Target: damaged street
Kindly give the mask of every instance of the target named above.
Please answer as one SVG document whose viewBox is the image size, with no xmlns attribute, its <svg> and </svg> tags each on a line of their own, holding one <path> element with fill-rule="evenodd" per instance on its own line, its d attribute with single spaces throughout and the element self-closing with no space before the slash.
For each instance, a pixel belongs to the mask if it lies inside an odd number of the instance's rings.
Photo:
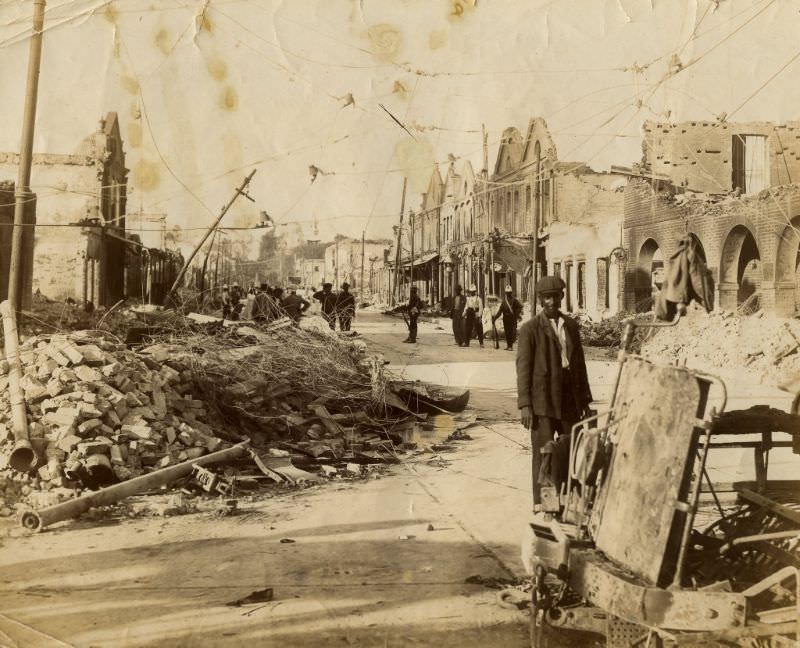
<svg viewBox="0 0 800 648">
<path fill-rule="evenodd" d="M 496 603 L 499 590 L 523 579 L 515 511 L 528 506 L 529 443 L 523 430 L 508 417 L 488 416 L 479 406 L 479 418 L 459 435 L 436 424 L 411 434 L 408 453 L 397 447 L 398 464 L 360 464 L 355 472 L 352 462 L 316 459 L 315 474 L 296 469 L 290 473 L 300 484 L 275 483 L 239 461 L 216 471 L 221 476 L 239 474 L 224 495 L 179 487 L 193 481 L 186 478 L 165 492 L 140 495 L 30 536 L 7 517 L 0 579 L 3 584 L 1 631 L 40 645 L 148 645 L 162 641 L 170 645 L 340 645 L 374 645 L 377 637 L 383 645 L 523 645 L 527 636 L 526 617 L 512 604 L 505 608 Z M 175 363 L 184 362 L 158 344 L 127 356 L 117 369 L 126 376 L 104 381 L 112 369 L 77 370 L 98 383 L 94 396 L 132 376 L 138 359 L 148 380 L 168 374 L 161 406 L 182 422 L 175 428 L 179 444 L 191 421 L 196 441 L 179 452 L 177 459 L 202 445 L 211 452 L 226 441 L 204 434 L 207 405 L 176 394 L 184 377 L 173 375 Z M 367 314 L 359 322 L 368 351 L 380 349 L 391 362 L 386 366 L 411 380 L 430 371 L 431 357 L 416 358 L 397 342 L 398 319 Z M 494 373 L 499 386 L 474 385 L 475 401 L 512 409 L 513 363 L 496 351 L 475 360 L 448 365 L 456 386 L 469 383 L 485 367 Z M 172 435 L 126 397 L 120 433 L 140 450 L 139 460 L 157 467 L 168 463 L 164 457 L 144 454 L 156 436 L 170 448 Z M 65 337 L 85 359 L 114 354 L 103 338 Z M 452 339 L 430 324 L 422 324 L 431 355 L 443 352 Z M 58 496 L 59 486 L 31 494 L 37 504 Z M 45 417 L 63 410 L 45 394 L 41 407 Z M 281 452 L 275 446 L 263 459 L 278 472 Z M 103 453 L 89 445 L 103 437 L 77 444 L 78 454 Z M 115 420 L 122 412 L 112 407 L 103 415 L 87 409 L 87 414 Z M 19 484 L 23 493 L 32 491 L 31 483 L 8 481 L 6 493 Z M 266 590 L 269 594 L 245 603 L 236 602 Z M 30 555 L 49 556 L 32 562 Z M 37 488 L 47 484 L 40 474 Z M 344 441 L 334 436 L 326 444 Z"/>
<path fill-rule="evenodd" d="M 0 533 L 0 648 L 335 648 L 800 648 L 800 98 L 797 6 L 775 0 L 516 0 L 0 0 Z"/>
<path fill-rule="evenodd" d="M 459 362 L 441 362 L 453 340 L 436 319 L 422 322 L 420 337 L 426 343 L 412 350 L 399 342 L 402 319 L 366 313 L 358 318 L 358 341 L 390 362 L 385 368 L 406 380 L 422 379 L 471 390 L 472 415 L 448 416 L 450 430 L 439 423 L 420 427 L 397 443 L 392 462 L 353 464 L 352 460 L 282 450 L 275 438 L 258 451 L 266 464 L 292 480 L 274 481 L 245 457 L 208 469 L 227 490 L 207 492 L 196 473 L 170 484 L 167 490 L 150 490 L 31 535 L 14 517 L 5 517 L 0 577 L 3 585 L 0 631 L 24 645 L 276 645 L 443 645 L 447 646 L 528 645 L 526 574 L 521 557 L 518 512 L 530 506 L 530 439 L 516 421 L 514 363 L 502 351 L 474 349 Z M 80 419 L 120 420 L 119 437 L 127 439 L 128 461 L 121 464 L 109 450 L 112 466 L 124 475 L 133 453 L 157 470 L 179 449 L 177 460 L 234 443 L 211 435 L 203 420 L 212 420 L 210 403 L 179 394 L 191 380 L 191 369 L 173 369 L 188 361 L 162 343 L 121 352 L 103 336 L 81 333 L 55 338 L 79 363 L 70 370 L 84 378 L 82 396 L 75 407 L 47 403 L 54 397 L 43 393 L 38 404 L 45 417 L 66 407 Z M 177 420 L 176 439 L 129 396 L 119 400 L 128 413 L 111 406 L 103 415 L 84 407 L 86 393 L 98 396 L 91 407 L 104 409 L 108 385 L 158 376 L 164 397 L 144 393 Z M 730 395 L 729 410 L 767 402 L 774 407 L 789 407 L 787 393 L 739 383 Z M 48 488 L 44 469 L 37 480 L 5 481 L 5 493 L 24 492 L 39 509 L 57 498 L 63 487 Z M 614 363 L 597 347 L 588 362 L 592 385 L 601 401 L 611 393 Z M 92 457 L 106 424 L 89 424 L 95 440 L 78 442 L 77 455 Z M 736 479 L 738 460 L 709 466 L 717 479 Z M 327 435 L 318 420 L 310 424 L 329 449 L 345 443 L 346 434 Z M 115 377 L 99 363 L 124 354 Z M 518 595 L 499 600 L 499 593 L 517 584 Z M 54 354 L 39 341 L 41 364 Z M 458 417 L 469 423 L 462 429 L 451 429 Z M 193 443 L 181 446 L 190 427 Z M 144 450 L 155 447 L 168 449 L 167 454 Z M 250 331 L 265 338 L 277 332 Z M 292 462 L 303 467 L 283 472 Z"/>
</svg>

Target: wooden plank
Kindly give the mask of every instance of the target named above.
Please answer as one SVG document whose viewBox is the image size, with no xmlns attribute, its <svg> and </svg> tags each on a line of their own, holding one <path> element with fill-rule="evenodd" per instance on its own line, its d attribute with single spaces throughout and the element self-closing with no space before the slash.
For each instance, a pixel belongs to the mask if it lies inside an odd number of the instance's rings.
<svg viewBox="0 0 800 648">
<path fill-rule="evenodd" d="M 747 488 L 739 490 L 739 495 L 744 499 L 759 506 L 764 507 L 775 513 L 796 524 L 800 525 L 800 512 L 794 510 Z"/>
<path fill-rule="evenodd" d="M 664 562 L 675 563 L 675 549 L 670 543 L 674 538 L 673 526 L 685 519 L 685 514 L 676 514 L 676 505 L 687 497 L 690 472 L 686 467 L 693 463 L 697 421 L 696 417 L 702 396 L 697 379 L 691 372 L 673 367 L 659 367 L 637 358 L 630 358 L 625 366 L 615 411 L 618 440 L 610 473 L 604 486 L 606 494 L 596 536 L 596 546 L 610 558 L 652 584 L 658 584 Z"/>
</svg>

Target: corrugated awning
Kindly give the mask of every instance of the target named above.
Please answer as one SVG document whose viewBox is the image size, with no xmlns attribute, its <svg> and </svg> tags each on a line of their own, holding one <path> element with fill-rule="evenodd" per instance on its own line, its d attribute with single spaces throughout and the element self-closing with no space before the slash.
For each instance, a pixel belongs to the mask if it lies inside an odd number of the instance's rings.
<svg viewBox="0 0 800 648">
<path fill-rule="evenodd" d="M 431 262 L 439 258 L 438 252 L 432 252 L 424 255 L 419 256 L 414 259 L 414 265 L 415 267 L 423 265 Z M 411 264 L 411 259 L 403 259 L 403 268 L 410 268 Z"/>
<path fill-rule="evenodd" d="M 495 272 L 505 272 L 512 271 L 520 273 L 524 273 L 529 270 L 531 263 L 531 259 L 529 246 L 524 246 L 513 242 L 507 239 L 503 239 L 496 242 L 494 246 L 493 257 L 494 268 Z"/>
</svg>

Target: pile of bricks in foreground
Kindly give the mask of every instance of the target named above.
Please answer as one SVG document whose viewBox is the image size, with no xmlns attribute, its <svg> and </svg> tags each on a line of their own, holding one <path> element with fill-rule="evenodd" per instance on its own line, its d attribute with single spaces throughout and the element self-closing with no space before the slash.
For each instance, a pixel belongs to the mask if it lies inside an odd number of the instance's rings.
<svg viewBox="0 0 800 648">
<path fill-rule="evenodd" d="M 21 382 L 27 406 L 30 440 L 42 463 L 30 473 L 17 473 L 5 464 L 13 445 L 7 375 L 0 376 L 0 473 L 0 493 L 6 502 L 0 506 L 0 513 L 11 514 L 10 506 L 34 491 L 55 491 L 66 498 L 74 495 L 74 487 L 95 488 L 215 451 L 224 443 L 210 427 L 204 402 L 191 397 L 192 379 L 189 371 L 176 362 L 158 362 L 99 332 L 79 331 L 65 335 L 42 335 L 28 339 L 19 347 L 23 376 Z M 2 374 L 7 374 L 7 366 L 1 366 Z"/>
</svg>

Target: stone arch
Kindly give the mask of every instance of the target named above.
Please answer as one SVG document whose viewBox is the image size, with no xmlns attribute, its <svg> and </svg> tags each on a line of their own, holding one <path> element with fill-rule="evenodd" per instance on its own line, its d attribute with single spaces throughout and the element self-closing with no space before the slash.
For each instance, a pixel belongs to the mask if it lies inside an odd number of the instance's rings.
<svg viewBox="0 0 800 648">
<path fill-rule="evenodd" d="M 635 296 L 635 310 L 647 310 L 651 307 L 654 290 L 654 281 L 658 279 L 659 272 L 663 273 L 663 253 L 660 246 L 654 238 L 647 238 L 640 247 L 634 271 L 633 281 Z"/>
<path fill-rule="evenodd" d="M 755 237 L 750 228 L 742 224 L 737 224 L 728 233 L 723 242 L 719 273 L 720 279 L 719 285 L 720 305 L 723 309 L 733 310 L 753 296 L 760 289 L 762 277 L 759 248 Z"/>
<path fill-rule="evenodd" d="M 779 238 L 776 257 L 775 272 L 777 309 L 784 315 L 790 315 L 800 312 L 800 216 L 795 216 L 783 230 Z"/>
</svg>

